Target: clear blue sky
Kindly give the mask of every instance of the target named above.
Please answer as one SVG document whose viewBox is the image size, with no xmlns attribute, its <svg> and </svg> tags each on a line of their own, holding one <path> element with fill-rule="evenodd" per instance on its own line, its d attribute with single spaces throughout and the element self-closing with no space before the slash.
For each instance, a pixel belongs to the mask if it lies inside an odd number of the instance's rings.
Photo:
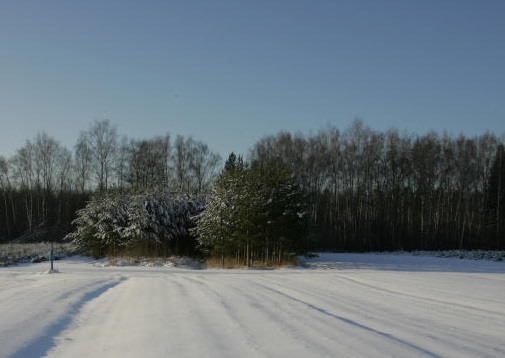
<svg viewBox="0 0 505 358">
<path fill-rule="evenodd" d="M 148 138 L 163 134 L 194 136 L 225 156 L 231 151 L 244 153 L 262 136 L 284 130 L 307 133 L 333 125 L 344 130 L 357 117 L 376 130 L 398 129 L 421 134 L 431 130 L 471 136 L 490 131 L 501 135 L 505 130 L 505 0 L 329 0 L 174 0 L 43 0 L 1 0 L 0 5 L 0 155 L 9 156 L 42 130 L 72 150 L 79 132 L 96 120 L 108 119 L 118 127 L 118 132 L 131 138 Z"/>
</svg>

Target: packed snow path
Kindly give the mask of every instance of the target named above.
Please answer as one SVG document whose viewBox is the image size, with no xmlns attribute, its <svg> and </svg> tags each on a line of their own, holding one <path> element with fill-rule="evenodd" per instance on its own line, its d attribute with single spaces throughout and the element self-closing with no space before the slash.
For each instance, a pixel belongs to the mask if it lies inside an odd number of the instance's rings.
<svg viewBox="0 0 505 358">
<path fill-rule="evenodd" d="M 0 269 L 0 357 L 44 357 L 469 357 L 505 357 L 505 263 L 391 255 L 325 255 L 308 262 L 307 268 L 266 271 L 242 270 L 195 270 L 160 267 L 107 267 L 87 259 L 71 259 L 56 263 L 61 273 L 44 275 L 47 264 L 26 265 Z"/>
</svg>

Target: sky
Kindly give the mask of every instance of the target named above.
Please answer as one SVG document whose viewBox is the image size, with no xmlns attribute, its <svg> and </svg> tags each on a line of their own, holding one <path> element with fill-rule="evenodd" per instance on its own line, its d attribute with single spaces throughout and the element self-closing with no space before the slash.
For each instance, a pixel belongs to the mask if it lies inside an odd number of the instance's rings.
<svg viewBox="0 0 505 358">
<path fill-rule="evenodd" d="M 344 130 L 358 117 L 374 130 L 385 131 L 392 128 L 420 135 L 432 130 L 470 136 L 491 132 L 501 135 L 505 130 L 505 1 L 499 0 L 256 0 L 252 1 L 232 0 L 1 0 L 0 5 L 0 155 L 9 156 L 43 131 L 72 151 L 80 131 L 87 130 L 93 122 L 107 119 L 116 126 L 119 134 L 138 139 L 168 134 L 190 136 L 205 143 L 224 157 L 232 151 L 244 154 L 262 137 L 284 130 L 309 134 L 331 126 Z"/>
</svg>

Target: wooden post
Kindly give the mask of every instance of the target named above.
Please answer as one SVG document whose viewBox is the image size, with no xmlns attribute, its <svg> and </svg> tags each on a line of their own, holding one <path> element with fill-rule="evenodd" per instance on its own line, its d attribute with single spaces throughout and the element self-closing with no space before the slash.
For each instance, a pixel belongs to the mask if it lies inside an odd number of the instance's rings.
<svg viewBox="0 0 505 358">
<path fill-rule="evenodd" d="M 54 269 L 53 265 L 54 257 L 54 242 L 51 242 L 50 257 L 50 271 L 52 272 Z"/>
</svg>

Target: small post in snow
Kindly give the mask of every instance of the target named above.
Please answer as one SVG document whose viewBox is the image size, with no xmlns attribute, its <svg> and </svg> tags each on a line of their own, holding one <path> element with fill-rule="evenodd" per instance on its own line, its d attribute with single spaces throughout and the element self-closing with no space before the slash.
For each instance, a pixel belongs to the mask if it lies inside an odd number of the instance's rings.
<svg viewBox="0 0 505 358">
<path fill-rule="evenodd" d="M 50 258 L 50 272 L 53 272 L 54 270 L 53 264 L 54 258 L 54 243 L 55 242 L 51 241 Z"/>
</svg>

